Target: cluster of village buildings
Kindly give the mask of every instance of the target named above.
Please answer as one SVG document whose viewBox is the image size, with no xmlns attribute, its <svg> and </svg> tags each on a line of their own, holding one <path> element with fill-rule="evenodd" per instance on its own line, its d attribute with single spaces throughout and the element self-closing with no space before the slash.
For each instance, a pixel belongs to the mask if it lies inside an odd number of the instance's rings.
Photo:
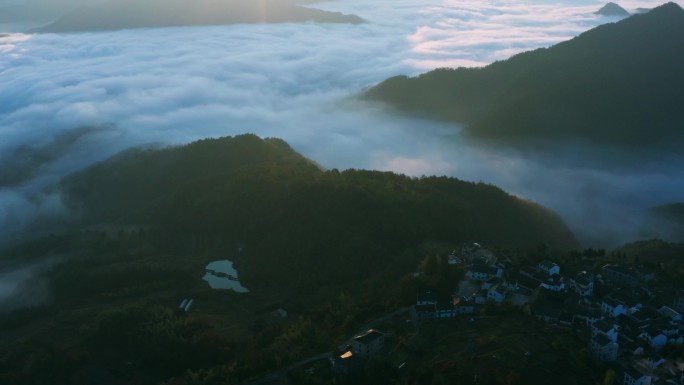
<svg viewBox="0 0 684 385">
<path fill-rule="evenodd" d="M 684 292 L 663 288 L 654 272 L 615 264 L 599 265 L 593 260 L 582 260 L 571 266 L 564 266 L 564 272 L 557 263 L 547 260 L 534 265 L 513 268 L 510 260 L 498 258 L 495 254 L 477 244 L 464 245 L 460 256 L 454 254 L 449 257 L 449 264 L 459 266 L 466 270 L 464 281 L 459 286 L 459 292 L 447 301 L 439 301 L 429 292 L 419 293 L 412 309 L 413 322 L 418 324 L 428 320 L 446 319 L 476 313 L 479 307 L 489 303 L 510 303 L 549 323 L 567 326 L 577 325 L 591 329 L 589 350 L 596 359 L 608 362 L 616 374 L 615 383 L 629 385 L 684 384 L 684 364 L 665 359 L 658 353 L 668 344 L 681 344 L 684 340 L 684 326 L 680 312 L 684 312 Z M 602 294 L 596 292 L 595 285 L 600 285 Z"/>
<path fill-rule="evenodd" d="M 509 303 L 548 323 L 569 327 L 573 326 L 584 327 L 590 332 L 588 347 L 595 359 L 607 362 L 615 373 L 615 384 L 632 385 L 684 385 L 684 363 L 666 359 L 659 353 L 666 345 L 684 343 L 684 325 L 681 314 L 684 310 L 684 291 L 677 291 L 662 284 L 654 272 L 617 264 L 598 264 L 593 258 L 579 261 L 571 266 L 562 266 L 547 259 L 537 264 L 514 267 L 509 259 L 499 257 L 484 247 L 474 243 L 465 245 L 458 257 L 455 252 L 449 258 L 449 264 L 465 269 L 465 278 L 459 285 L 458 291 L 448 300 L 438 300 L 434 294 L 429 292 L 418 293 L 416 302 L 411 309 L 412 321 L 416 326 L 428 320 L 446 319 L 477 314 L 483 305 Z M 386 334 L 372 329 L 353 338 L 342 354 L 331 357 L 334 371 L 341 374 L 347 374 L 360 369 L 365 361 L 383 351 Z M 595 286 L 602 287 L 601 293 L 597 293 Z"/>
</svg>

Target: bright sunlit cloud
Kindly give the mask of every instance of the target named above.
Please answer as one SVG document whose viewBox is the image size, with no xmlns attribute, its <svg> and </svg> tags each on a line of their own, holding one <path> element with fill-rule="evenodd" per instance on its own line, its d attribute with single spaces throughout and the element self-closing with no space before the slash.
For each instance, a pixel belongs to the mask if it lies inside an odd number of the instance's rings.
<svg viewBox="0 0 684 385">
<path fill-rule="evenodd" d="M 451 125 L 390 114 L 379 106 L 354 100 L 360 91 L 393 75 L 418 73 L 442 66 L 481 66 L 519 52 L 563 41 L 599 24 L 615 20 L 594 15 L 604 2 L 489 1 L 345 0 L 314 4 L 309 6 L 361 16 L 367 23 L 361 25 L 294 23 L 158 29 L 55 35 L 0 34 L 0 165 L 12 163 L 16 148 L 26 146 L 36 153 L 62 145 L 65 150 L 49 160 L 28 164 L 18 183 L 0 187 L 0 230 L 20 227 L 30 218 L 60 211 L 53 206 L 57 195 L 42 196 L 39 190 L 72 171 L 134 145 L 154 143 L 179 144 L 206 137 L 251 133 L 282 138 L 303 154 L 330 168 L 375 168 L 413 175 L 446 174 L 468 180 L 488 182 L 556 209 L 579 231 L 596 216 L 610 217 L 610 208 L 628 201 L 635 208 L 682 199 L 683 175 L 664 175 L 660 165 L 620 174 L 577 166 L 557 166 L 524 154 L 467 142 Z M 627 9 L 657 6 L 659 1 L 621 2 Z M 69 142 L 60 141 L 59 134 L 76 132 Z M 682 161 L 676 157 L 666 168 L 670 170 Z M 591 232 L 610 230 L 607 224 Z M 562 159 L 572 159 L 574 153 L 565 153 Z"/>
</svg>

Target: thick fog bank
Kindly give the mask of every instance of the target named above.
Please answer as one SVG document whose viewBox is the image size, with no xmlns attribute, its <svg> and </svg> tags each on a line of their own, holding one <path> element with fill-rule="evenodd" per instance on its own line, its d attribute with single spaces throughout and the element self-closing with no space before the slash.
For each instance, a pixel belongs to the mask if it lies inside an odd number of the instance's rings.
<svg viewBox="0 0 684 385">
<path fill-rule="evenodd" d="M 372 1 L 347 0 L 310 5 L 322 9 L 358 15 L 369 23 L 358 25 L 337 25 L 316 23 L 156 29 L 100 33 L 28 35 L 0 34 L 0 238 L 10 239 L 33 223 L 62 225 L 70 216 L 60 204 L 59 191 L 44 190 L 64 175 L 131 146 L 154 143 L 179 144 L 206 137 L 233 135 L 249 132 L 283 138 L 297 150 L 328 168 L 372 168 L 414 175 L 445 174 L 468 180 L 488 182 L 557 210 L 586 244 L 605 246 L 644 236 L 659 235 L 659 230 L 643 222 L 638 212 L 645 207 L 682 199 L 682 155 L 651 152 L 636 162 L 628 151 L 572 145 L 537 156 L 467 141 L 453 126 L 390 114 L 380 106 L 355 99 L 364 88 L 397 74 L 415 74 L 441 66 L 484 65 L 522 51 L 566 40 L 596 25 L 617 20 L 592 14 L 604 4 L 597 1 L 554 3 L 543 1 Z M 631 160 L 623 168 L 580 160 L 609 154 L 617 159 Z M 657 1 L 631 1 L 619 3 L 628 10 L 659 5 Z"/>
<path fill-rule="evenodd" d="M 21 266 L 6 266 L 0 268 L 0 314 L 9 312 L 20 307 L 37 306 L 50 301 L 50 293 L 47 280 L 41 277 L 41 273 L 49 269 L 56 263 L 56 259 L 50 259 L 42 262 L 36 262 Z"/>
</svg>

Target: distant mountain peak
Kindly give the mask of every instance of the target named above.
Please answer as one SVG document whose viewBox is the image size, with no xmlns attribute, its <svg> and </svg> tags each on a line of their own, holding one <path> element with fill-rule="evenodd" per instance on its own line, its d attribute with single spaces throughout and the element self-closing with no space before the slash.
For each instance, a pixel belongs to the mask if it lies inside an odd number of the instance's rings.
<svg viewBox="0 0 684 385">
<path fill-rule="evenodd" d="M 594 13 L 603 16 L 620 16 L 625 17 L 630 16 L 630 13 L 623 8 L 619 5 L 613 2 L 609 2 L 596 12 Z"/>
<path fill-rule="evenodd" d="M 647 14 L 653 15 L 656 14 L 678 14 L 684 17 L 684 10 L 681 6 L 674 2 L 669 2 L 654 8 L 650 10 Z"/>
<path fill-rule="evenodd" d="M 634 15 L 614 24 L 615 29 L 621 29 L 624 33 L 628 30 L 634 32 L 645 35 L 660 35 L 661 38 L 668 37 L 666 38 L 681 41 L 682 36 L 679 32 L 674 34 L 674 30 L 679 31 L 684 30 L 684 9 L 679 5 L 673 2 L 669 2 L 654 8 L 647 12 Z"/>
<path fill-rule="evenodd" d="M 608 29 L 613 31 L 612 37 L 625 41 L 631 39 L 619 34 L 624 33 L 635 33 L 642 36 L 653 36 L 665 34 L 670 39 L 680 40 L 680 36 L 676 34 L 672 36 L 672 31 L 667 32 L 665 27 L 680 30 L 684 27 L 684 10 L 677 4 L 673 2 L 668 2 L 652 9 L 644 13 L 637 14 L 614 23 L 605 24 L 581 34 L 580 37 L 592 36 L 592 39 L 596 38 L 597 34 L 606 34 Z"/>
</svg>

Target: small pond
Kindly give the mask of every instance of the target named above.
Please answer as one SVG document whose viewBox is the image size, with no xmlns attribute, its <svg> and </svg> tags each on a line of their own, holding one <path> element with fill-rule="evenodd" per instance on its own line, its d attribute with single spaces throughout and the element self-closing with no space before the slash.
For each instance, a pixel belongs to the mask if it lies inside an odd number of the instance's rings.
<svg viewBox="0 0 684 385">
<path fill-rule="evenodd" d="M 220 260 L 209 263 L 205 268 L 206 272 L 202 279 L 208 282 L 211 288 L 216 289 L 229 289 L 239 293 L 247 293 L 249 290 L 242 286 L 238 279 L 237 271 L 234 269 L 232 261 L 228 260 Z"/>
</svg>

